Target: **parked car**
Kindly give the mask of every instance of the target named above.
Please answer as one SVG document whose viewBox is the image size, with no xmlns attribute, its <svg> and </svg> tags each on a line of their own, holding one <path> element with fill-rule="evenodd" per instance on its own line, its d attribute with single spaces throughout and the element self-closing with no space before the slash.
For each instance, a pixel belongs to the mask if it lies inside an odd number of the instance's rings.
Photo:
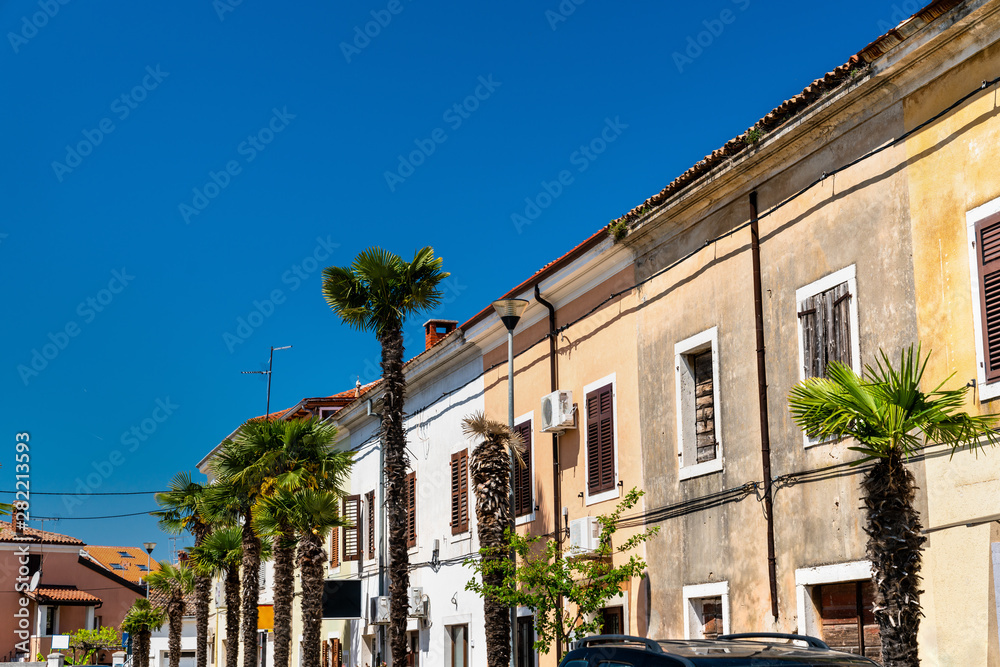
<svg viewBox="0 0 1000 667">
<path fill-rule="evenodd" d="M 559 667 L 739 667 L 752 665 L 756 667 L 877 667 L 877 663 L 867 658 L 830 649 L 824 642 L 812 636 L 772 633 L 742 633 L 721 636 L 713 640 L 656 640 L 624 635 L 598 635 L 576 642 L 573 649 L 567 653 Z"/>
</svg>

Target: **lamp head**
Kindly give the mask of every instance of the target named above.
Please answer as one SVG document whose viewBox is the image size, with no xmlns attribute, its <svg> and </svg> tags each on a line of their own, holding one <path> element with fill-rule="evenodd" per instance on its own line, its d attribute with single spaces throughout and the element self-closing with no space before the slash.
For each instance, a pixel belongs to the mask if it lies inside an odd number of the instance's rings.
<svg viewBox="0 0 1000 667">
<path fill-rule="evenodd" d="M 147 553 L 151 555 L 151 553 L 155 548 L 157 543 L 153 542 L 145 542 L 144 541 L 143 546 Z"/>
<path fill-rule="evenodd" d="M 520 319 L 522 313 L 528 303 L 525 299 L 501 299 L 494 301 L 492 305 L 506 328 L 511 332 L 515 329 Z"/>
</svg>

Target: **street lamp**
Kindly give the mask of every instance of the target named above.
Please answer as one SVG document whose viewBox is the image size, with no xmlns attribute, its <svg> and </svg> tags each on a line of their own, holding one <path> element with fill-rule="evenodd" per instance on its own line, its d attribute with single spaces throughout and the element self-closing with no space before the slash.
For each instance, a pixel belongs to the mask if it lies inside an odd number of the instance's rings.
<svg viewBox="0 0 1000 667">
<path fill-rule="evenodd" d="M 150 573 L 150 566 L 151 562 L 150 560 L 152 551 L 156 548 L 156 542 L 144 542 L 143 545 L 144 548 L 147 552 L 147 561 L 146 584 L 146 594 L 147 600 L 149 597 L 149 588 L 148 577 Z"/>
<path fill-rule="evenodd" d="M 267 375 L 268 384 L 267 391 L 267 396 L 265 418 L 265 420 L 270 413 L 269 406 L 270 397 L 271 381 L 273 358 L 273 351 L 278 350 L 291 349 L 292 345 L 277 347 L 270 346 L 269 365 L 267 371 L 242 371 L 243 374 L 262 374 Z"/>
<path fill-rule="evenodd" d="M 492 302 L 493 307 L 500 318 L 508 333 L 508 424 L 511 434 L 514 430 L 514 381 L 513 358 L 513 333 L 528 302 L 523 299 L 503 299 Z M 514 490 L 515 468 L 516 463 L 513 450 L 511 451 L 510 464 L 510 490 L 509 494 L 510 514 L 510 528 L 513 532 L 515 520 Z M 511 666 L 516 667 L 517 663 L 516 648 L 517 619 L 516 614 L 516 607 L 512 606 L 510 610 L 511 656 Z M 512 551 L 511 555 L 512 565 L 515 558 Z"/>
</svg>

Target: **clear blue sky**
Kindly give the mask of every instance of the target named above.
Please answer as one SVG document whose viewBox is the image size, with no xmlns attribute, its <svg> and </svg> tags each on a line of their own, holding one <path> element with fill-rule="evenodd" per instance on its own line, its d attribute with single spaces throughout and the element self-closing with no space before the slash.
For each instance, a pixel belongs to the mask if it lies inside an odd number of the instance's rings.
<svg viewBox="0 0 1000 667">
<path fill-rule="evenodd" d="M 437 317 L 463 321 L 535 270 L 651 195 L 698 160 L 866 45 L 917 4 L 903 1 L 783 3 L 765 0 L 717 0 L 705 3 L 553 1 L 445 8 L 427 0 L 381 0 L 284 4 L 254 0 L 205 0 L 171 3 L 64 0 L 0 0 L 3 155 L 0 165 L 0 276 L 4 290 L 0 490 L 13 489 L 15 434 L 30 432 L 31 491 L 61 494 L 161 490 L 175 472 L 193 466 L 244 419 L 264 412 L 266 383 L 239 371 L 265 368 L 269 346 L 294 345 L 276 354 L 271 408 L 287 407 L 303 396 L 329 395 L 375 377 L 379 355 L 373 338 L 342 326 L 320 297 L 321 267 L 346 263 L 367 246 L 379 245 L 405 256 L 431 244 L 453 274 Z M 168 557 L 168 542 L 150 517 L 82 519 L 155 509 L 152 496 L 32 496 L 33 515 L 64 517 L 44 526 L 95 544 L 160 543 L 154 557 Z M 573 179 L 528 226 L 511 220 L 565 169 Z M 579 153 L 611 122 L 614 139 L 600 155 Z M 421 318 L 407 326 L 408 357 L 422 349 Z"/>
</svg>

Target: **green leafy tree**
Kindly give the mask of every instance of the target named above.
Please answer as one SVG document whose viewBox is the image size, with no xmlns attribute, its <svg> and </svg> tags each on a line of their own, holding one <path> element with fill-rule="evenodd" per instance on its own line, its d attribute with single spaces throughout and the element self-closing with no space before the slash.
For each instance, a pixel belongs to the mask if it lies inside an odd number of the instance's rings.
<svg viewBox="0 0 1000 667">
<path fill-rule="evenodd" d="M 120 633 L 112 626 L 105 626 L 95 629 L 80 629 L 70 635 L 69 645 L 73 652 L 73 664 L 86 666 L 99 651 L 104 650 L 118 649 L 122 646 Z M 78 650 L 84 654 L 78 660 L 77 655 Z"/>
<path fill-rule="evenodd" d="M 435 257 L 431 246 L 417 250 L 412 261 L 407 262 L 391 252 L 376 247 L 362 251 L 348 267 L 327 267 L 323 272 L 322 294 L 330 307 L 348 326 L 374 333 L 381 347 L 381 363 L 384 403 L 381 425 L 381 440 L 385 455 L 386 500 L 388 517 L 388 543 L 390 563 L 390 621 L 389 628 L 391 654 L 396 665 L 406 661 L 406 626 L 408 606 L 409 564 L 406 544 L 405 477 L 408 465 L 403 424 L 405 381 L 403 369 L 403 324 L 408 316 L 434 308 L 441 303 L 440 283 L 451 274 L 441 271 L 442 259 Z"/>
<path fill-rule="evenodd" d="M 166 613 L 164 609 L 153 606 L 147 598 L 138 598 L 126 614 L 121 625 L 122 631 L 129 633 L 132 643 L 133 667 L 149 667 L 150 647 L 150 636 L 152 631 L 159 631 L 166 619 Z"/>
<path fill-rule="evenodd" d="M 628 560 L 617 566 L 613 563 L 614 555 L 630 553 L 658 532 L 655 527 L 631 536 L 615 547 L 613 538 L 618 529 L 622 513 L 636 505 L 643 492 L 633 488 L 625 496 L 612 513 L 596 517 L 601 529 L 598 548 L 592 553 L 578 555 L 568 550 L 561 549 L 557 540 L 539 536 L 523 536 L 506 530 L 505 545 L 499 548 L 499 553 L 505 556 L 512 549 L 518 558 L 516 570 L 508 558 L 496 558 L 497 547 L 481 547 L 480 558 L 465 561 L 480 577 L 467 583 L 466 588 L 487 599 L 492 598 L 507 606 L 523 606 L 534 610 L 536 635 L 535 650 L 547 654 L 554 641 L 563 644 L 601 631 L 602 620 L 598 612 L 620 594 L 627 582 L 642 575 L 646 568 L 646 562 L 635 553 L 629 554 Z M 502 576 L 499 584 L 488 583 L 497 572 Z M 560 594 L 565 602 L 559 605 Z"/>
<path fill-rule="evenodd" d="M 206 514 L 205 501 L 205 487 L 193 481 L 190 472 L 184 471 L 176 474 L 169 484 L 168 491 L 156 494 L 155 499 L 158 505 L 164 509 L 151 513 L 159 519 L 159 525 L 166 533 L 177 534 L 186 531 L 194 537 L 194 546 L 200 545 L 213 527 Z M 207 667 L 207 650 L 209 599 L 211 587 L 211 578 L 197 573 L 195 578 L 196 654 L 196 667 Z"/>
<path fill-rule="evenodd" d="M 240 588 L 239 569 L 242 558 L 242 528 L 238 526 L 231 526 L 217 529 L 204 538 L 201 544 L 191 549 L 191 557 L 195 567 L 202 575 L 211 577 L 220 576 L 223 580 L 226 615 L 226 636 L 229 642 L 226 652 L 226 667 L 237 667 L 239 653 L 238 649 L 240 632 Z"/>
<path fill-rule="evenodd" d="M 168 619 L 168 637 L 169 667 L 179 667 L 181 648 L 181 641 L 183 626 L 183 618 L 185 611 L 185 596 L 189 594 L 194 590 L 195 580 L 195 571 L 183 563 L 175 566 L 166 561 L 161 561 L 160 567 L 157 571 L 149 573 L 147 579 L 150 590 L 158 592 L 166 598 L 166 611 Z"/>
<path fill-rule="evenodd" d="M 945 444 L 954 451 L 967 447 L 974 450 L 984 442 L 996 445 L 995 417 L 969 415 L 961 410 L 967 389 L 941 389 L 950 377 L 928 393 L 919 388 L 930 355 L 921 359 L 920 348 L 902 350 L 898 369 L 894 367 L 886 354 L 882 351 L 874 367 L 867 365 L 863 377 L 839 362 L 829 363 L 826 378 L 810 378 L 794 386 L 788 397 L 793 419 L 806 434 L 813 438 L 850 437 L 857 443 L 851 448 L 864 456 L 857 463 L 874 461 L 861 482 L 866 514 L 867 554 L 872 563 L 876 593 L 874 615 L 880 629 L 883 664 L 887 667 L 910 667 L 918 665 L 917 634 L 921 610 L 919 599 L 921 552 L 925 537 L 913 502 L 916 489 L 914 476 L 905 464 L 907 458 L 929 444 Z"/>
</svg>

